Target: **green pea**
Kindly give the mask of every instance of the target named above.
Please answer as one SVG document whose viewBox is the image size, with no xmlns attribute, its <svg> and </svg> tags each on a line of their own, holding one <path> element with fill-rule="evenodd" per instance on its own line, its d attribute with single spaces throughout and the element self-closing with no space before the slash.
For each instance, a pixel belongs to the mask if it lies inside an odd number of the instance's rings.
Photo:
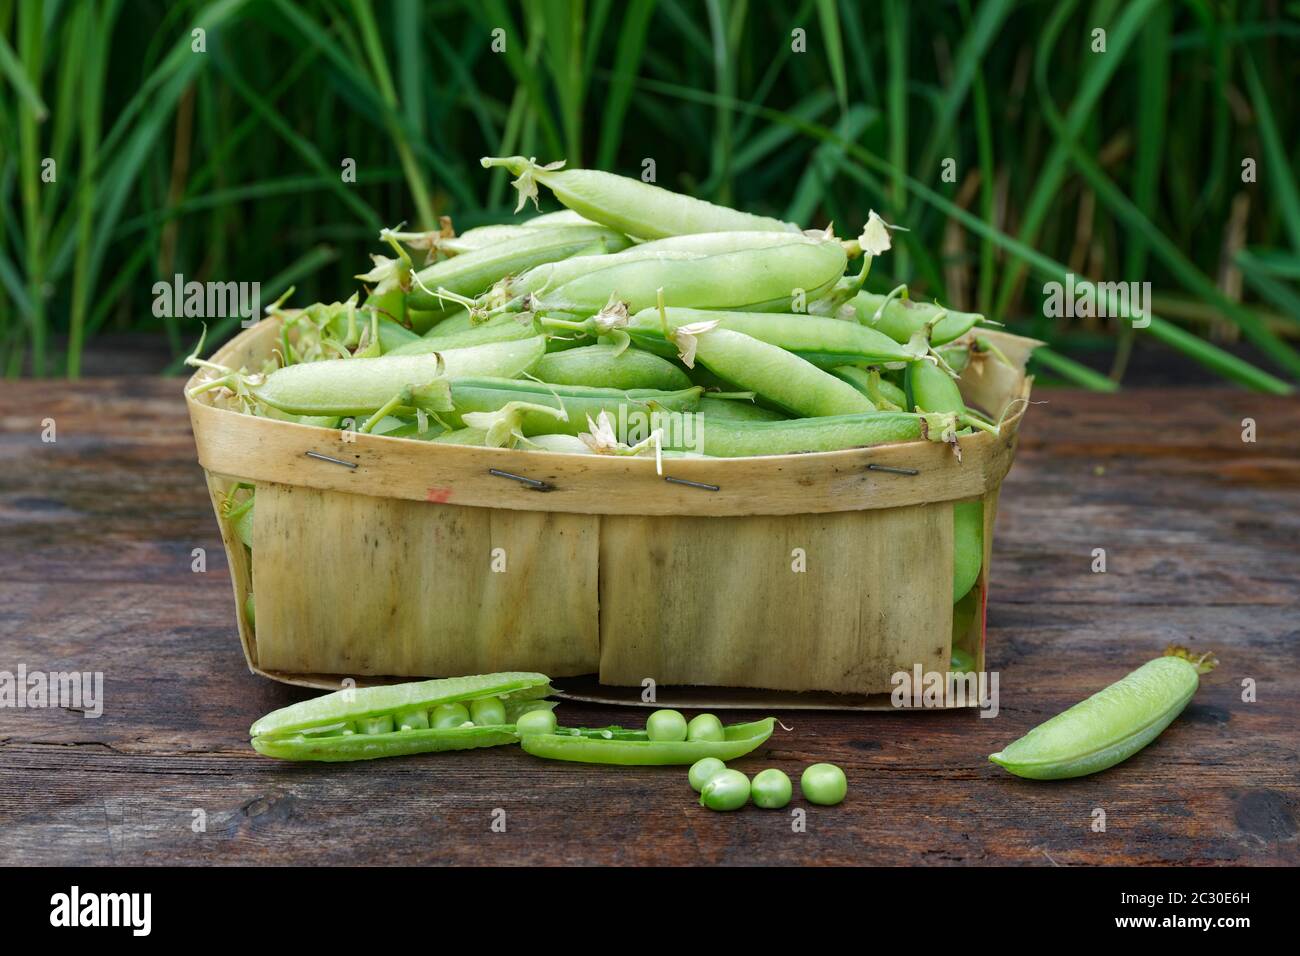
<svg viewBox="0 0 1300 956">
<path fill-rule="evenodd" d="M 819 763 L 807 767 L 803 772 L 800 783 L 802 795 L 811 803 L 829 806 L 838 804 L 845 798 L 847 791 L 847 782 L 843 770 L 836 765 L 825 763 Z"/>
<path fill-rule="evenodd" d="M 688 773 L 688 778 L 691 786 L 697 793 L 702 791 L 706 783 L 718 773 L 727 769 L 723 761 L 713 757 L 705 757 L 693 764 Z"/>
<path fill-rule="evenodd" d="M 504 703 L 498 698 L 492 697 L 470 702 L 469 710 L 470 718 L 476 726 L 489 726 L 506 724 L 506 713 Z"/>
<path fill-rule="evenodd" d="M 724 769 L 712 776 L 702 787 L 700 804 L 714 811 L 730 811 L 740 809 L 749 799 L 751 787 L 748 778 L 738 770 Z"/>
<path fill-rule="evenodd" d="M 720 719 L 715 714 L 699 714 L 688 722 L 685 738 L 689 741 L 721 741 L 725 739 L 725 734 Z"/>
<path fill-rule="evenodd" d="M 751 783 L 751 792 L 755 805 L 761 808 L 778 809 L 788 805 L 792 796 L 792 784 L 789 776 L 779 769 L 769 768 L 756 775 Z"/>
<path fill-rule="evenodd" d="M 396 725 L 399 730 L 428 729 L 429 725 L 428 712 L 422 709 L 414 709 L 398 713 L 395 718 Z"/>
<path fill-rule="evenodd" d="M 357 732 L 362 734 L 371 735 L 387 733 L 394 731 L 394 724 L 392 715 L 380 715 L 380 716 L 361 718 L 357 720 Z"/>
<path fill-rule="evenodd" d="M 431 713 L 431 724 L 434 729 L 446 729 L 458 727 L 470 721 L 469 711 L 463 704 L 455 702 L 438 705 Z"/>
<path fill-rule="evenodd" d="M 557 719 L 550 709 L 524 712 L 516 720 L 515 725 L 516 733 L 522 736 L 526 734 L 552 734 L 557 728 Z"/>
<path fill-rule="evenodd" d="M 653 712 L 646 721 L 646 732 L 650 741 L 683 741 L 687 739 L 687 721 L 681 713 L 675 710 L 666 709 Z"/>
</svg>

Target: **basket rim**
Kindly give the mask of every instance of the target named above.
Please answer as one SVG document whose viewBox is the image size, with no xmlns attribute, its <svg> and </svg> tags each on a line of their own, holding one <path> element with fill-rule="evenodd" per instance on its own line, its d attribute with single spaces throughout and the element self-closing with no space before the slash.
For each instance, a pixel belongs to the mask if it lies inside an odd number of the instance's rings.
<svg viewBox="0 0 1300 956">
<path fill-rule="evenodd" d="M 207 374 L 200 369 L 184 383 L 200 463 L 207 472 L 240 479 L 446 504 L 591 514 L 714 516 L 827 513 L 982 497 L 997 486 L 1011 466 L 1019 424 L 1026 411 L 1033 380 L 1021 366 L 1004 394 L 1003 409 L 1022 399 L 1002 423 L 999 434 L 978 433 L 962 438 L 960 462 L 947 446 L 928 441 L 909 441 L 833 451 L 720 459 L 664 459 L 664 475 L 657 474 L 653 457 L 582 456 L 542 451 L 473 447 L 354 433 L 248 415 L 214 406 L 206 397 L 189 395 Z M 211 357 L 216 364 L 243 365 L 237 358 L 277 337 L 281 319 L 272 316 L 237 334 Z M 1023 362 L 1038 341 L 983 328 L 979 333 Z M 916 475 L 901 475 L 889 469 L 914 470 Z"/>
</svg>

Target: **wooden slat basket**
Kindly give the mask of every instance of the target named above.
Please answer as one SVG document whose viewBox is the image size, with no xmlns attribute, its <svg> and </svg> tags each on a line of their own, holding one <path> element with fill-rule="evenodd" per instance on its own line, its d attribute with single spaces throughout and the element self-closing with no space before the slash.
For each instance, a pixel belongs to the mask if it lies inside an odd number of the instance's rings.
<svg viewBox="0 0 1300 956">
<path fill-rule="evenodd" d="M 1023 372 L 1033 341 L 982 329 L 1011 362 L 1011 367 L 987 354 L 974 357 L 959 382 L 967 403 L 1005 421 L 999 436 L 980 433 L 961 439 L 961 461 L 947 445 L 923 441 L 833 452 L 731 460 L 665 459 L 661 477 L 652 458 L 581 456 L 448 445 L 351 433 L 244 415 L 214 406 L 206 395 L 187 399 L 198 451 L 222 530 L 238 608 L 255 593 L 256 628 L 238 614 L 240 638 L 251 670 L 277 680 L 316 687 L 509 670 L 546 672 L 573 698 L 637 704 L 653 680 L 657 705 L 887 707 L 893 673 L 947 670 L 953 640 L 983 666 L 989 559 L 999 487 L 1011 464 L 1032 380 Z M 955 614 L 951 596 L 954 502 L 978 498 L 984 501 L 984 561 L 971 601 L 975 613 Z M 279 320 L 266 319 L 237 336 L 212 358 L 221 365 L 257 369 L 279 343 Z M 219 504 L 238 481 L 255 485 L 255 527 L 251 554 L 222 515 Z"/>
</svg>

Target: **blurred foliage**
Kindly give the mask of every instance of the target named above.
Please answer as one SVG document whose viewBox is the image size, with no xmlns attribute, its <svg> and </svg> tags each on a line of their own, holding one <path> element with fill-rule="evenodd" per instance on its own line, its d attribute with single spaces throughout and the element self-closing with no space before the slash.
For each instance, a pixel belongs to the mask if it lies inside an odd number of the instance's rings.
<svg viewBox="0 0 1300 956">
<path fill-rule="evenodd" d="M 1289 107 L 1300 79 L 1300 4 L 1166 0 L 865 2 L 816 0 L 777 4 L 724 0 L 384 0 L 218 0 L 214 2 L 0 0 L 0 369 L 5 374 L 78 374 L 86 344 L 108 330 L 157 331 L 179 356 L 197 335 L 196 320 L 154 319 L 152 285 L 161 278 L 261 282 L 263 303 L 295 284 L 295 304 L 346 297 L 384 225 L 429 226 L 449 214 L 459 229 L 514 217 L 506 174 L 479 168 L 479 156 L 518 153 L 637 175 L 653 159 L 659 184 L 745 209 L 855 233 L 871 208 L 910 230 L 872 272 L 879 288 L 907 280 L 916 294 L 983 311 L 1016 330 L 1051 341 L 1039 369 L 1094 388 L 1114 388 L 1123 378 L 1135 336 L 1149 335 L 1223 378 L 1279 392 L 1300 377 L 1300 189 L 1297 184 L 1300 113 Z M 1099 280 L 1152 282 L 1157 316 L 1145 332 L 1106 319 L 1044 319 L 1042 283 L 1069 272 Z M 1243 160 L 1255 161 L 1258 182 L 1243 182 Z M 357 182 L 342 179 L 344 160 L 356 160 Z"/>
</svg>

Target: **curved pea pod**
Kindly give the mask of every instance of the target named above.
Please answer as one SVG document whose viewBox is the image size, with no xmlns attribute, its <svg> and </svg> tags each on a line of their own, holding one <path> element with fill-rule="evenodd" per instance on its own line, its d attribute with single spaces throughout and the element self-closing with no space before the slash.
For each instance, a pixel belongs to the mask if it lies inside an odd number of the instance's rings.
<svg viewBox="0 0 1300 956">
<path fill-rule="evenodd" d="M 616 423 L 634 413 L 648 416 L 656 412 L 683 413 L 696 411 L 703 389 L 696 385 L 673 391 L 651 389 L 617 389 L 575 385 L 551 385 L 520 379 L 471 378 L 457 380 L 451 384 L 452 410 L 440 416 L 452 425 L 462 425 L 465 413 L 497 411 L 513 401 L 562 407 L 566 413 L 563 419 L 536 413 L 524 414 L 521 424 L 525 435 L 567 434 L 575 435 L 588 430 L 588 417 L 595 421 L 603 411 Z"/>
<path fill-rule="evenodd" d="M 907 410 L 920 409 L 927 412 L 949 412 L 964 413 L 966 408 L 956 381 L 931 361 L 916 361 L 908 365 L 904 375 L 904 389 Z"/>
<path fill-rule="evenodd" d="M 435 263 L 418 272 L 407 299 L 409 309 L 426 310 L 441 308 L 446 304 L 434 294 L 441 288 L 460 296 L 471 297 L 479 295 L 507 275 L 517 273 L 543 263 L 567 257 L 596 243 L 613 252 L 628 245 L 627 238 L 600 226 L 572 226 L 540 230 Z"/>
<path fill-rule="evenodd" d="M 493 343 L 425 355 L 382 356 L 377 358 L 343 359 L 288 366 L 271 373 L 263 384 L 251 389 L 254 397 L 268 405 L 299 414 L 322 415 L 363 415 L 379 409 L 404 390 L 444 379 L 473 376 L 514 377 L 530 369 L 545 353 L 545 337 L 536 336 L 522 340 Z"/>
<path fill-rule="evenodd" d="M 514 742 L 513 721 L 525 711 L 552 708 L 554 704 L 541 699 L 553 692 L 547 677 L 539 673 L 509 672 L 340 691 L 274 711 L 251 725 L 252 746 L 260 753 L 289 760 L 344 761 L 501 745 Z M 497 697 L 504 706 L 507 722 L 499 725 L 429 728 L 427 714 L 442 704 L 470 702 Z M 406 723 L 411 729 L 390 729 Z M 380 730 L 369 734 L 364 729 Z"/>
<path fill-rule="evenodd" d="M 631 766 L 688 765 L 706 757 L 729 761 L 748 754 L 770 738 L 776 720 L 770 717 L 757 721 L 723 727 L 724 738 L 717 741 L 651 741 L 644 730 L 636 731 L 619 728 L 558 728 L 553 734 L 528 734 L 520 737 L 520 745 L 526 752 L 542 758 L 576 762 Z"/>
<path fill-rule="evenodd" d="M 722 379 L 734 383 L 740 390 L 751 391 L 784 408 L 804 416 L 844 415 L 875 411 L 874 405 L 853 387 L 794 354 L 740 332 L 721 327 L 709 328 L 686 326 L 675 330 L 675 343 L 683 350 L 688 364 L 700 363 Z"/>
<path fill-rule="evenodd" d="M 859 322 L 885 334 L 899 343 L 906 343 L 917 333 L 933 322 L 929 342 L 936 346 L 950 342 L 964 334 L 985 318 L 981 314 L 960 312 L 946 309 L 936 303 L 925 303 L 876 293 L 860 292 L 849 301 Z"/>
<path fill-rule="evenodd" d="M 1118 764 L 1149 744 L 1182 712 L 1199 685 L 1199 675 L 1210 671 L 1218 664 L 1212 655 L 1193 656 L 1184 647 L 1170 646 L 1162 657 L 1151 661 L 1078 704 L 1034 728 L 988 759 L 1018 776 L 1034 779 L 1064 779 L 1092 774 Z"/>
<path fill-rule="evenodd" d="M 484 157 L 480 162 L 485 168 L 504 167 L 517 177 L 514 184 L 519 192 L 519 209 L 530 199 L 536 204 L 538 183 L 546 186 L 563 205 L 588 219 L 641 239 L 650 239 L 681 234 L 739 230 L 799 232 L 797 225 L 720 206 L 634 179 L 596 170 L 560 169 L 564 163 L 541 165 L 521 156 L 508 157 Z"/>
<path fill-rule="evenodd" d="M 925 353 L 917 346 L 901 345 L 886 335 L 864 326 L 835 319 L 800 314 L 706 310 L 679 307 L 664 309 L 670 328 L 707 321 L 717 322 L 719 327 L 746 334 L 763 342 L 783 348 L 824 369 L 854 362 L 878 363 L 915 361 Z M 663 321 L 656 307 L 640 311 L 629 319 L 627 330 L 635 341 L 663 342 Z"/>
<path fill-rule="evenodd" d="M 954 519 L 953 547 L 954 551 L 954 577 L 953 598 L 954 604 L 967 595 L 977 580 L 982 566 L 983 552 L 983 501 L 956 502 L 953 507 Z"/>
<path fill-rule="evenodd" d="M 674 444 L 671 437 L 666 447 L 674 450 L 693 451 L 712 457 L 732 458 L 828 451 L 916 440 L 922 436 L 922 416 L 900 412 L 875 412 L 862 414 L 794 419 L 779 421 L 728 421 L 705 417 L 698 431 L 699 442 L 694 445 Z"/>
<path fill-rule="evenodd" d="M 660 289 L 666 306 L 755 311 L 791 311 L 796 296 L 802 295 L 811 300 L 834 285 L 843 274 L 847 261 L 845 250 L 836 240 L 813 242 L 794 241 L 784 245 L 699 257 L 640 260 L 629 261 L 585 274 L 531 297 L 526 303 L 532 311 L 564 311 L 592 314 L 604 307 L 612 296 L 625 303 L 631 313 L 656 305 Z"/>
<path fill-rule="evenodd" d="M 541 332 L 534 321 L 521 322 L 513 315 L 500 315 L 480 325 L 470 324 L 463 328 L 440 331 L 440 327 L 421 337 L 417 337 L 386 353 L 390 355 L 418 355 L 497 342 L 515 341 L 532 337 Z"/>
<path fill-rule="evenodd" d="M 545 382 L 553 384 L 596 386 L 623 389 L 646 389 L 677 390 L 691 387 L 691 382 L 683 370 L 664 358 L 639 349 L 597 344 L 546 354 L 533 370 L 533 374 Z"/>
</svg>

